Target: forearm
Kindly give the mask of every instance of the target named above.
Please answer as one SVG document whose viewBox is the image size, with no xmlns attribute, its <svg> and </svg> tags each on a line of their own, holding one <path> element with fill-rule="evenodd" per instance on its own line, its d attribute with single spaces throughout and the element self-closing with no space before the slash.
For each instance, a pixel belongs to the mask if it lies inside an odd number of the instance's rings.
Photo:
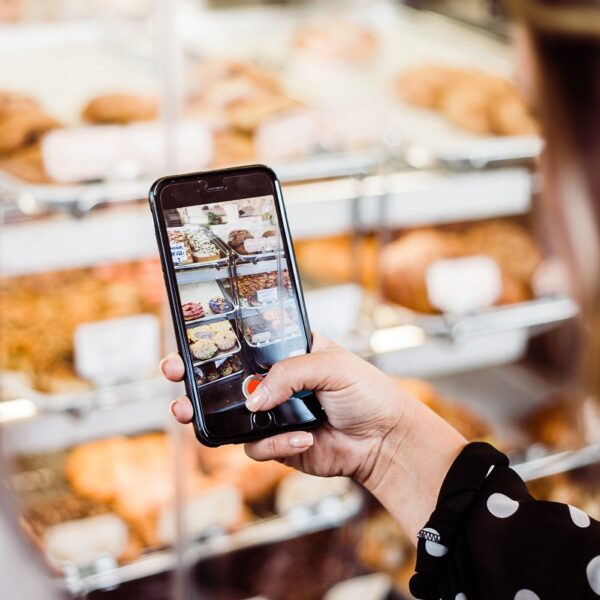
<svg viewBox="0 0 600 600">
<path fill-rule="evenodd" d="M 452 463 L 467 442 L 458 432 L 419 401 L 411 399 L 404 409 L 404 414 L 401 424 L 385 437 L 378 452 L 375 466 L 364 484 L 400 524 L 416 545 L 418 531 L 423 527 L 434 509 L 441 485 Z"/>
</svg>

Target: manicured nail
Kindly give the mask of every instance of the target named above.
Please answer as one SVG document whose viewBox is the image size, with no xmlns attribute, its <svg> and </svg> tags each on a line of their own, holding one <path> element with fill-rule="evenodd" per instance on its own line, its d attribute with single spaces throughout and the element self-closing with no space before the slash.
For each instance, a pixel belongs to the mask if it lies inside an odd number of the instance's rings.
<svg viewBox="0 0 600 600">
<path fill-rule="evenodd" d="M 289 443 L 291 447 L 296 448 L 307 448 L 313 446 L 313 435 L 310 433 L 302 433 L 290 439 Z"/>
<path fill-rule="evenodd" d="M 263 406 L 267 399 L 266 394 L 264 390 L 259 388 L 252 394 L 248 397 L 245 404 L 247 409 L 253 412 L 255 412 Z"/>
<path fill-rule="evenodd" d="M 175 400 L 170 403 L 169 410 L 171 413 L 175 418 L 177 417 L 176 412 L 175 406 L 177 405 L 177 400 Z"/>
</svg>

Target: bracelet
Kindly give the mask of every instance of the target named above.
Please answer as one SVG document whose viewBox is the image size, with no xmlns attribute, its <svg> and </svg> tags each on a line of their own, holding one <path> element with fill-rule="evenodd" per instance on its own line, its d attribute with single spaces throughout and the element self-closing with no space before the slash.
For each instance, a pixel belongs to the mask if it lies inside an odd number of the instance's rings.
<svg viewBox="0 0 600 600">
<path fill-rule="evenodd" d="M 441 587 L 443 578 L 446 572 L 448 555 L 458 534 L 461 530 L 470 508 L 488 476 L 496 466 L 509 466 L 508 458 L 489 444 L 482 442 L 472 442 L 464 447 L 451 466 L 443 481 L 435 508 L 424 528 L 417 535 L 418 539 L 416 572 L 410 579 L 409 588 L 412 595 L 421 600 L 439 600 L 442 592 Z"/>
</svg>

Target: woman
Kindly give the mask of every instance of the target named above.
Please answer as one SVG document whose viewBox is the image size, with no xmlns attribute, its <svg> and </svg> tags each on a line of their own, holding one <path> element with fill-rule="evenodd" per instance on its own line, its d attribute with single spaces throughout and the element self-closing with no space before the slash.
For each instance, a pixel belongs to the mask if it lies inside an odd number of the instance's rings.
<svg viewBox="0 0 600 600">
<path fill-rule="evenodd" d="M 593 598 L 600 597 L 600 524 L 581 511 L 568 505 L 534 500 L 503 454 L 484 443 L 469 444 L 457 431 L 371 365 L 316 335 L 312 354 L 278 362 L 246 404 L 250 411 L 268 410 L 285 401 L 294 391 L 315 389 L 328 417 L 328 423 L 314 432 L 287 433 L 245 445 L 247 454 L 258 461 L 277 459 L 300 470 L 322 476 L 345 475 L 355 478 L 374 494 L 418 544 L 417 568 L 409 586 L 416 598 L 457 600 L 489 598 L 519 600 Z M 555 233 L 564 228 L 562 255 L 573 273 L 572 287 L 581 301 L 590 340 L 584 353 L 588 380 L 600 392 L 600 318 L 600 80 L 600 2 L 583 0 L 579 2 L 521 1 L 514 6 L 525 25 L 518 38 L 522 65 L 527 65 L 528 76 L 522 79 L 528 96 L 539 113 L 547 143 L 544 167 L 548 192 L 548 207 Z M 169 355 L 160 366 L 168 380 L 181 381 L 184 365 L 177 355 Z M 170 408 L 179 422 L 189 423 L 193 415 L 190 401 L 182 396 Z"/>
</svg>

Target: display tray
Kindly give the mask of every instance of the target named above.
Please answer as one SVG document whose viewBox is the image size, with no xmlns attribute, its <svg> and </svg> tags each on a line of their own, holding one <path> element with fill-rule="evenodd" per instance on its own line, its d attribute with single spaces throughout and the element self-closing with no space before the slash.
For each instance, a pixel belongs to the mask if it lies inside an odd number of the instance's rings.
<svg viewBox="0 0 600 600">
<path fill-rule="evenodd" d="M 198 366 L 221 359 L 226 358 L 237 353 L 242 349 L 237 335 L 231 326 L 230 322 L 226 320 L 215 323 L 210 323 L 207 325 L 199 325 L 187 329 L 188 339 L 191 348 L 193 338 L 194 343 L 204 339 L 212 339 L 219 334 L 219 330 L 215 328 L 215 324 L 218 328 L 218 323 L 229 322 L 229 328 L 225 328 L 228 334 L 229 332 L 235 336 L 235 343 L 231 348 L 223 349 L 217 349 L 216 353 L 206 359 L 196 358 L 192 352 L 193 362 L 194 366 Z M 204 332 L 195 333 L 193 329 L 204 330 Z M 215 344 L 217 348 L 219 347 Z"/>
<path fill-rule="evenodd" d="M 201 382 L 199 374 L 195 369 L 195 375 L 196 383 L 199 389 L 203 389 L 217 382 L 222 382 L 234 379 L 244 374 L 244 371 L 241 362 L 238 369 L 228 375 L 221 375 L 220 370 L 222 363 L 236 356 L 231 354 L 231 356 L 221 360 L 213 361 L 220 364 L 215 364 L 210 372 L 214 375 L 214 373 L 219 373 L 218 377 L 207 381 Z M 204 369 L 200 368 L 203 376 L 208 377 L 208 373 L 205 374 L 206 367 L 210 367 L 210 361 L 204 364 Z M 239 365 L 234 365 L 235 369 Z"/>
<path fill-rule="evenodd" d="M 67 588 L 75 595 L 117 586 L 121 583 L 175 569 L 179 558 L 171 543 L 172 531 L 161 524 L 169 513 L 168 504 L 175 501 L 175 484 L 168 440 L 160 431 L 131 437 L 116 437 L 64 450 L 14 456 L 15 471 L 7 480 L 21 507 L 25 527 L 53 565 L 63 571 Z M 186 483 L 199 476 L 217 477 L 218 484 L 190 497 L 186 491 L 182 510 L 186 511 L 190 543 L 186 550 L 186 559 L 192 564 L 199 560 L 266 543 L 294 538 L 303 534 L 338 526 L 358 513 L 362 506 L 363 497 L 358 487 L 348 480 L 323 480 L 300 474 L 281 465 L 252 462 L 239 446 L 213 450 L 199 449 L 198 459 L 206 475 L 201 475 L 195 468 L 184 476 Z M 99 531 L 94 518 L 107 516 L 112 527 L 115 521 L 126 527 L 127 541 L 117 539 L 107 531 Z M 137 477 L 157 491 L 154 499 L 130 505 L 127 494 L 137 495 Z M 106 470 L 85 469 L 86 454 L 78 454 L 82 449 L 105 457 Z M 116 498 L 111 498 L 111 477 L 125 473 L 130 466 L 133 472 L 115 488 Z M 61 538 L 67 539 L 78 528 L 79 551 L 62 545 Z M 118 460 L 118 470 L 113 473 L 107 465 L 111 458 L 105 454 L 103 443 L 110 455 Z M 119 555 L 110 552 L 106 548 L 119 548 Z M 165 484 L 171 493 L 164 495 Z"/>
<path fill-rule="evenodd" d="M 274 166 L 285 183 L 335 177 L 360 176 L 378 169 L 392 156 L 417 168 L 436 166 L 468 168 L 480 168 L 492 163 L 530 158 L 540 152 L 539 138 L 502 138 L 502 148 L 450 125 L 439 114 L 401 104 L 393 93 L 393 82 L 400 72 L 418 65 L 436 62 L 487 71 L 508 76 L 511 70 L 511 59 L 507 45 L 451 21 L 386 2 L 379 2 L 360 10 L 344 10 L 344 16 L 367 25 L 377 38 L 377 55 L 364 66 L 317 60 L 318 65 L 333 74 L 328 85 L 314 85 L 310 72 L 292 51 L 297 25 L 311 19 L 328 18 L 327 10 L 315 10 L 309 15 L 305 9 L 270 10 L 261 7 L 228 10 L 226 15 L 216 11 L 200 11 L 195 7 L 185 7 L 186 22 L 197 24 L 189 31 L 203 31 L 202 36 L 190 35 L 187 27 L 182 33 L 190 53 L 205 57 L 213 57 L 223 38 L 218 32 L 244 30 L 228 47 L 229 55 L 248 57 L 260 64 L 276 65 L 291 95 L 322 112 L 327 123 L 333 123 L 330 137 L 343 139 L 331 147 L 317 143 L 307 155 L 284 159 L 276 156 L 260 156 L 256 158 Z M 4 89 L 23 89 L 40 100 L 50 113 L 65 122 L 76 124 L 82 107 L 88 99 L 107 89 L 141 92 L 155 89 L 155 83 L 139 65 L 139 39 L 134 32 L 123 30 L 118 53 L 103 27 L 87 24 L 50 25 L 43 28 L 43 36 L 34 27 L 18 26 L 0 43 L 0 56 L 6 58 L 0 84 Z M 60 206 L 82 211 L 103 203 L 135 200 L 145 197 L 153 177 L 124 177 L 122 173 L 104 181 L 72 184 L 34 184 L 2 171 L 0 183 L 17 201 L 23 198 L 43 206 Z M 376 99 L 374 111 L 386 125 L 382 130 L 378 124 L 366 128 L 377 132 L 367 143 L 339 134 L 352 129 L 349 124 L 362 122 L 363 112 L 348 107 L 348 97 L 371 102 Z M 48 85 L 48 81 L 59 82 L 65 75 L 60 66 L 68 56 L 70 67 L 69 86 Z M 45 77 L 24 79 L 24 74 L 32 73 L 33 65 L 46 73 Z M 278 33 L 265 40 L 264 26 Z M 73 57 L 72 48 L 76 41 L 79 53 Z M 101 65 L 91 72 L 89 64 Z"/>
<path fill-rule="evenodd" d="M 460 341 L 477 336 L 484 336 L 504 331 L 525 330 L 534 335 L 553 328 L 575 317 L 579 312 L 579 307 L 573 299 L 564 295 L 539 298 L 528 301 L 485 309 L 465 315 L 455 315 L 447 314 L 433 315 L 421 313 L 396 305 L 385 304 L 374 308 L 375 322 L 383 317 L 391 325 L 410 324 L 421 328 L 427 335 Z"/>
<path fill-rule="evenodd" d="M 182 305 L 192 302 L 201 304 L 206 316 L 197 319 L 185 320 L 186 327 L 213 320 L 233 314 L 238 309 L 225 288 L 225 286 L 218 280 L 204 282 L 180 285 L 179 290 L 180 298 Z M 216 298 L 223 298 L 227 302 L 231 304 L 231 309 L 223 312 L 214 312 L 210 306 L 210 300 Z"/>
<path fill-rule="evenodd" d="M 260 348 L 281 342 L 283 337 L 277 326 L 272 325 L 272 322 L 264 317 L 264 310 L 256 315 L 244 318 L 242 325 L 244 338 L 247 345 L 256 348 Z M 285 340 L 288 341 L 301 337 L 302 333 L 299 323 L 290 323 L 285 326 L 291 330 L 285 334 Z M 277 309 L 271 309 L 271 311 L 277 311 Z"/>
</svg>

